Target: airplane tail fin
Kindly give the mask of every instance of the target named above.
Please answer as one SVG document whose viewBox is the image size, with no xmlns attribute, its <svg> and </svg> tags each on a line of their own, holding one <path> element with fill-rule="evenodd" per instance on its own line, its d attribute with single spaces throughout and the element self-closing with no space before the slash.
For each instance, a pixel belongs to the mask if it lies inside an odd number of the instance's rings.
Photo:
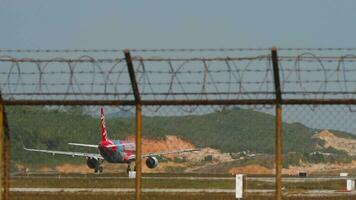
<svg viewBox="0 0 356 200">
<path fill-rule="evenodd" d="M 101 131 L 102 141 L 107 141 L 107 133 L 105 124 L 104 111 L 102 106 L 100 110 L 101 112 L 101 118 L 100 116 L 101 122 Z"/>
</svg>

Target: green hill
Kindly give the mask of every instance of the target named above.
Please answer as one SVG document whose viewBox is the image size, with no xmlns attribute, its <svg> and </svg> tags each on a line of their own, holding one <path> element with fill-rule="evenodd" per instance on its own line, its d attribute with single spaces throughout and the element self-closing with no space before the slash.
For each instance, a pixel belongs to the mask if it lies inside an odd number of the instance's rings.
<svg viewBox="0 0 356 200">
<path fill-rule="evenodd" d="M 219 149 L 225 152 L 239 152 L 245 150 L 250 150 L 251 152 L 273 154 L 274 150 L 275 119 L 272 115 L 247 109 L 235 108 L 234 109 L 211 113 L 203 115 L 198 115 L 167 117 L 143 117 L 143 137 L 162 138 L 166 135 L 173 134 L 191 142 L 196 145 L 203 147 L 207 146 Z M 100 140 L 99 118 L 92 117 L 84 112 L 84 110 L 78 107 L 74 107 L 64 110 L 53 110 L 40 107 L 14 107 L 8 106 L 7 110 L 12 138 L 11 148 L 13 161 L 21 163 L 47 163 L 56 164 L 69 160 L 64 156 L 59 156 L 54 159 L 49 159 L 47 155 L 29 152 L 25 152 L 22 148 L 22 140 L 26 147 L 48 149 L 86 151 L 91 150 L 96 153 L 95 150 L 86 148 L 82 149 L 67 145 L 68 142 L 75 142 L 95 144 Z M 314 144 L 321 141 L 312 140 L 313 130 L 298 123 L 291 124 L 283 123 L 283 135 L 284 153 L 291 152 L 298 152 L 302 153 L 314 151 Z M 134 134 L 135 128 L 135 122 L 134 118 L 107 118 L 106 123 L 109 137 L 113 139 L 122 139 L 127 136 Z M 83 162 L 76 159 L 70 159 L 74 162 Z"/>
</svg>

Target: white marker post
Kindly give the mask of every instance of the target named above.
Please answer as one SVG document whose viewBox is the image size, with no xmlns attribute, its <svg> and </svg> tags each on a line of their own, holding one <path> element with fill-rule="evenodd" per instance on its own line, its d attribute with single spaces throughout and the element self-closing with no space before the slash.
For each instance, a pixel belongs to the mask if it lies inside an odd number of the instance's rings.
<svg viewBox="0 0 356 200">
<path fill-rule="evenodd" d="M 346 173 L 342 172 L 341 174 L 340 172 L 340 177 L 347 177 L 348 175 L 348 173 Z"/>
<path fill-rule="evenodd" d="M 346 190 L 349 191 L 354 191 L 355 189 L 355 180 L 347 179 L 346 183 L 347 187 Z"/>
<path fill-rule="evenodd" d="M 129 171 L 129 178 L 131 179 L 135 179 L 136 177 L 136 171 Z"/>
<path fill-rule="evenodd" d="M 243 188 L 244 190 L 243 183 L 243 176 L 245 175 L 241 174 L 236 174 L 236 193 L 235 191 L 236 196 L 234 196 L 238 199 L 242 199 L 243 197 Z"/>
</svg>

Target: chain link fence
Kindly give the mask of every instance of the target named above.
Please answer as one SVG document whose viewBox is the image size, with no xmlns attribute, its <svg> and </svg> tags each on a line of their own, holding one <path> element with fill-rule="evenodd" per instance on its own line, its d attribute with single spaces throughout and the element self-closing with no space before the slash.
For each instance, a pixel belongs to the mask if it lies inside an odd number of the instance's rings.
<svg viewBox="0 0 356 200">
<path fill-rule="evenodd" d="M 344 189 L 344 180 L 338 179 L 330 183 L 317 179 L 304 182 L 287 179 L 280 185 L 280 177 L 275 179 L 269 177 L 280 173 L 276 168 L 279 164 L 277 140 L 283 144 L 283 160 L 281 172 L 292 177 L 305 173 L 312 176 L 338 175 L 341 171 L 354 175 L 355 117 L 355 62 L 354 49 L 299 49 L 279 48 L 277 61 L 271 57 L 271 49 L 228 49 L 132 50 L 131 54 L 120 54 L 122 50 L 33 50 L 0 50 L 5 56 L 0 56 L 0 87 L 11 133 L 11 185 L 13 198 L 43 198 L 139 199 L 138 190 L 143 192 L 142 199 L 176 199 L 183 196 L 189 199 L 234 199 L 235 174 L 248 174 L 247 199 L 279 199 L 281 194 L 288 199 L 309 198 L 295 195 L 295 191 L 336 191 Z M 88 161 L 88 156 L 71 158 L 67 156 L 25 151 L 24 148 L 57 151 L 82 152 L 99 154 L 96 148 L 72 146 L 67 143 L 79 143 L 97 145 L 100 140 L 100 107 L 104 107 L 108 138 L 135 143 L 138 129 L 142 126 L 142 154 L 192 149 L 200 151 L 154 156 L 159 165 L 152 169 L 146 165 L 146 156 L 141 161 L 143 175 L 137 174 L 136 179 L 130 179 L 126 173 L 127 165 L 102 162 L 103 174 L 95 174 Z M 279 105 L 282 111 L 282 137 L 276 136 Z M 280 78 L 280 95 L 276 87 L 276 71 Z M 142 106 L 142 115 L 137 115 L 137 105 Z M 133 75 L 128 66 L 128 61 L 132 62 Z M 142 124 L 134 120 L 142 117 Z M 272 67 L 277 63 L 277 71 Z"/>
</svg>

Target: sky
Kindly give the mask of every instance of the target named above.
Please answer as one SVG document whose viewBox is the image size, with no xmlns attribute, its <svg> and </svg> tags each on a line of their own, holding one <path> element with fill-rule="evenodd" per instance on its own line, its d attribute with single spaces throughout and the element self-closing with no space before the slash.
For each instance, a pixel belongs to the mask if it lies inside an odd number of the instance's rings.
<svg viewBox="0 0 356 200">
<path fill-rule="evenodd" d="M 164 0 L 128 1 L 108 0 L 104 1 L 84 0 L 62 0 L 58 1 L 44 0 L 0 0 L 0 49 L 95 49 L 154 48 L 249 48 L 279 46 L 277 47 L 354 47 L 356 31 L 355 21 L 356 17 L 356 1 L 350 0 L 294 0 L 271 0 L 267 1 L 259 0 L 242 1 L 234 0 L 215 1 L 205 0 L 188 0 L 170 1 Z"/>
<path fill-rule="evenodd" d="M 250 0 L 246 1 L 238 0 L 178 0 L 174 1 L 162 0 L 129 1 L 109 0 L 102 1 L 92 0 L 0 0 L 0 49 L 122 49 L 129 48 L 133 49 L 178 48 L 268 48 L 273 46 L 294 48 L 305 47 L 355 47 L 356 29 L 355 23 L 356 15 L 356 0 Z"/>
</svg>

